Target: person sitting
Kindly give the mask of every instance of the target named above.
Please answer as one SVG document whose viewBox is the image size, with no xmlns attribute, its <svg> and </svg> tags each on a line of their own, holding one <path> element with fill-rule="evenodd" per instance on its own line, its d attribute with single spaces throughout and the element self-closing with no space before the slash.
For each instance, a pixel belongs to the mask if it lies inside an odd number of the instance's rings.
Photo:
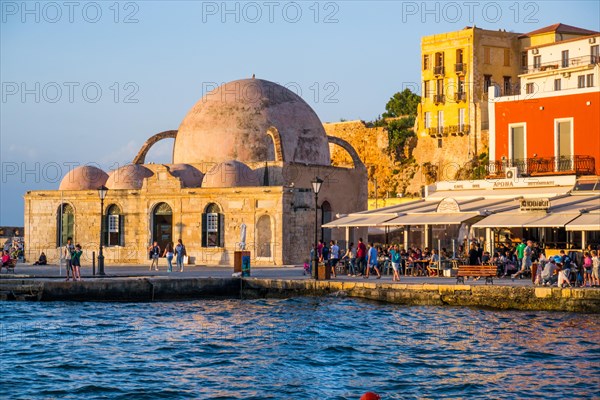
<svg viewBox="0 0 600 400">
<path fill-rule="evenodd" d="M 426 267 L 427 269 L 428 276 L 438 276 L 438 273 L 440 265 L 440 259 L 436 249 L 433 249 L 430 257 L 429 262 Z"/>
<path fill-rule="evenodd" d="M 551 257 L 545 264 L 541 275 L 542 281 L 542 285 L 546 286 L 551 285 L 557 283 L 558 277 L 555 273 L 559 270 L 559 266 L 557 264 L 557 259 L 560 260 L 560 257 Z M 563 273 L 565 272 L 560 271 Z"/>
<path fill-rule="evenodd" d="M 44 252 L 43 251 L 40 255 L 39 259 L 32 265 L 47 265 L 47 258 Z"/>
<path fill-rule="evenodd" d="M 12 265 L 12 260 L 8 251 L 4 250 L 1 259 L 1 265 L 0 270 L 1 272 L 1 268 L 6 268 L 8 273 L 9 268 L 11 268 L 13 264 Z"/>
</svg>

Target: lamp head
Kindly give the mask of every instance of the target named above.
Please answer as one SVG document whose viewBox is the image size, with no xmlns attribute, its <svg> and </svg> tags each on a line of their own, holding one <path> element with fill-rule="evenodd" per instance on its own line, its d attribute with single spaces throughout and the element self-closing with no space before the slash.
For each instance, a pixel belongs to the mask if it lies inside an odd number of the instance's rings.
<svg viewBox="0 0 600 400">
<path fill-rule="evenodd" d="M 318 195 L 320 191 L 322 184 L 324 181 L 318 177 L 314 177 L 316 178 L 311 182 L 312 184 L 313 190 L 316 195 Z"/>
<path fill-rule="evenodd" d="M 98 191 L 99 196 L 101 200 L 104 200 L 106 196 L 109 189 L 105 186 L 103 185 L 97 189 Z"/>
</svg>

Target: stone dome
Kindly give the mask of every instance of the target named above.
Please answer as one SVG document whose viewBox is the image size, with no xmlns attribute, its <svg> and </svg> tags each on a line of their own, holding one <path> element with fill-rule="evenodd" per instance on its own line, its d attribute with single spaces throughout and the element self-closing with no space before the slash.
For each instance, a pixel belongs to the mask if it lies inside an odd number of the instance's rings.
<svg viewBox="0 0 600 400">
<path fill-rule="evenodd" d="M 63 178 L 59 186 L 59 190 L 95 190 L 106 184 L 108 178 L 108 174 L 99 168 L 92 166 L 86 166 L 77 167 L 69 171 Z"/>
<path fill-rule="evenodd" d="M 230 160 L 216 165 L 205 174 L 202 186 L 204 188 L 221 188 L 232 187 L 255 186 L 261 186 L 258 178 L 256 172 L 243 163 L 234 160 Z"/>
<path fill-rule="evenodd" d="M 106 184 L 107 187 L 112 190 L 119 189 L 141 189 L 143 183 L 143 179 L 153 176 L 154 174 L 150 169 L 138 164 L 129 164 L 111 172 L 108 177 Z"/>
<path fill-rule="evenodd" d="M 178 130 L 173 153 L 173 163 L 187 163 L 224 162 L 232 159 L 247 163 L 278 160 L 316 165 L 330 165 L 330 155 L 327 137 L 321 121 L 309 105 L 300 97 L 288 89 L 275 83 L 259 79 L 244 79 L 227 83 L 208 93 L 194 105 L 183 120 Z M 279 133 L 274 140 L 268 133 L 269 128 L 275 128 Z"/>
<path fill-rule="evenodd" d="M 168 164 L 167 166 L 171 174 L 180 179 L 184 187 L 189 188 L 201 187 L 204 175 L 204 174 L 194 167 L 190 165 L 186 164 Z"/>
</svg>

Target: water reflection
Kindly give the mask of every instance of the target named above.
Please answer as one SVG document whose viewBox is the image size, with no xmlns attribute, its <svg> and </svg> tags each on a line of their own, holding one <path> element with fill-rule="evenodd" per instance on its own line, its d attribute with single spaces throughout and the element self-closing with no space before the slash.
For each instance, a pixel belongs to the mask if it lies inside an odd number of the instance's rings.
<svg viewBox="0 0 600 400">
<path fill-rule="evenodd" d="M 384 398 L 454 398 L 477 397 L 500 398 L 597 398 L 600 372 L 600 323 L 597 316 L 565 313 L 488 311 L 467 308 L 407 307 L 341 298 L 299 298 L 280 300 L 167 302 L 161 303 L 1 303 L 0 356 L 4 367 L 0 379 L 0 398 L 157 398 L 212 398 L 337 399 L 358 398 L 363 391 L 372 390 L 385 394 Z"/>
</svg>

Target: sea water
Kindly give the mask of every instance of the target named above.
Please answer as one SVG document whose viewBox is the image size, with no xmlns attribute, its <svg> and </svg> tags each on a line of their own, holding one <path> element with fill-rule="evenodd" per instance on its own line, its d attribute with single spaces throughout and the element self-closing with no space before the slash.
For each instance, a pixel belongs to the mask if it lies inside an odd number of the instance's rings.
<svg viewBox="0 0 600 400">
<path fill-rule="evenodd" d="M 437 307 L 407 307 L 339 297 L 304 297 L 288 299 L 235 300 L 207 300 L 147 303 L 49 302 L 0 302 L 0 399 L 62 398 L 83 399 L 357 399 L 366 391 L 378 392 L 383 399 L 438 398 L 600 398 L 600 321 L 597 315 L 552 312 L 495 311 L 467 308 Z"/>
</svg>

